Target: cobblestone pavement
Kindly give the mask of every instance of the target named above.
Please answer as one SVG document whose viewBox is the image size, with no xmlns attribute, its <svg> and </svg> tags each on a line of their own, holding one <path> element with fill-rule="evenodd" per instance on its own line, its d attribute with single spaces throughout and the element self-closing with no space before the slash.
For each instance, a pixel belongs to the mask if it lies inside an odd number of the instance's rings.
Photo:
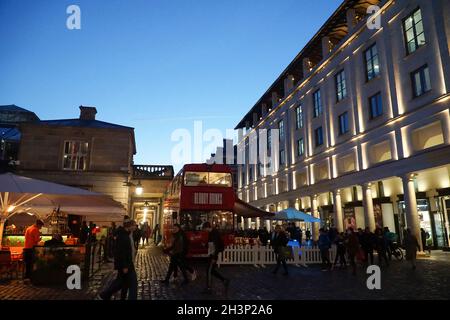
<svg viewBox="0 0 450 320">
<path fill-rule="evenodd" d="M 164 278 L 168 265 L 168 257 L 163 255 L 160 248 L 149 247 L 139 250 L 136 262 L 136 269 L 138 277 L 138 300 L 204 300 L 215 299 L 248 300 L 319 299 L 324 300 L 359 299 L 450 299 L 450 254 L 439 251 L 433 251 L 431 257 L 418 259 L 417 268 L 414 272 L 408 263 L 393 261 L 389 267 L 382 268 L 381 283 L 381 290 L 368 290 L 366 284 L 367 276 L 361 267 L 356 276 L 352 276 L 350 269 L 322 272 L 319 266 L 299 267 L 289 266 L 289 276 L 283 276 L 281 271 L 277 276 L 271 273 L 273 266 L 258 268 L 251 266 L 222 266 L 219 271 L 232 280 L 227 296 L 220 281 L 213 282 L 213 294 L 202 294 L 205 284 L 205 261 L 190 262 L 197 271 L 198 276 L 196 280 L 184 286 L 175 281 L 166 286 L 159 281 Z M 111 270 L 112 264 L 109 264 L 90 281 L 88 286 L 82 290 L 61 290 L 49 288 L 38 288 L 23 284 L 18 281 L 4 285 L 0 284 L 0 299 L 93 299 L 98 291 L 105 286 L 116 276 Z"/>
<path fill-rule="evenodd" d="M 205 284 L 205 262 L 199 262 L 191 263 L 197 271 L 198 276 L 196 280 L 184 286 L 177 282 L 173 282 L 167 286 L 159 282 L 164 278 L 168 265 L 168 258 L 162 254 L 159 248 L 153 247 L 139 250 L 136 264 L 139 282 L 139 299 L 165 300 L 167 299 L 186 300 L 230 299 L 234 300 L 245 299 L 255 300 L 282 299 L 388 299 L 450 299 L 450 254 L 435 250 L 430 257 L 419 259 L 417 263 L 417 269 L 413 271 L 408 262 L 392 261 L 390 267 L 382 268 L 381 285 L 381 290 L 369 290 L 366 285 L 367 275 L 362 268 L 358 270 L 357 276 L 353 276 L 350 270 L 336 270 L 322 273 L 320 266 L 311 266 L 307 268 L 290 266 L 289 276 L 283 276 L 281 272 L 276 276 L 271 273 L 273 266 L 268 266 L 264 268 L 256 268 L 252 266 L 221 266 L 220 271 L 226 277 L 231 279 L 231 283 L 227 297 L 219 280 L 213 284 L 213 293 L 209 295 L 202 294 Z"/>
<path fill-rule="evenodd" d="M 36 286 L 24 283 L 22 280 L 0 281 L 0 300 L 89 300 L 94 299 L 99 289 L 104 286 L 110 281 L 113 275 L 112 271 L 113 267 L 113 263 L 109 263 L 102 266 L 101 270 L 97 271 L 86 284 L 83 284 L 81 290 L 70 290 L 63 288 Z"/>
</svg>

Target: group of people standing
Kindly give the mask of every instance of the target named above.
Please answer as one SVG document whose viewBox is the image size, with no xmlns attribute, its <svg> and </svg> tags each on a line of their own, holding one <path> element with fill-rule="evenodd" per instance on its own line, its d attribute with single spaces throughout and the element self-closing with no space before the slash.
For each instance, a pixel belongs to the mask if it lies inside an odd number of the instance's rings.
<svg viewBox="0 0 450 320">
<path fill-rule="evenodd" d="M 351 227 L 345 232 L 338 232 L 336 228 L 331 228 L 327 230 L 323 228 L 319 229 L 319 236 L 317 241 L 317 245 L 321 253 L 322 265 L 322 271 L 332 270 L 339 264 L 339 268 L 346 268 L 348 263 L 352 268 L 352 274 L 356 274 L 358 260 L 364 268 L 374 263 L 374 252 L 376 251 L 378 258 L 378 265 L 388 267 L 390 263 L 397 240 L 397 235 L 389 230 L 389 228 L 385 227 L 383 228 L 376 228 L 373 233 L 368 227 L 363 230 L 359 228 L 356 233 Z M 275 275 L 282 264 L 283 266 L 285 275 L 288 275 L 286 260 L 291 254 L 287 245 L 290 239 L 296 239 L 296 232 L 291 224 L 285 230 L 281 225 L 277 225 L 271 237 L 271 245 L 277 257 L 277 264 L 273 272 Z M 404 247 L 406 250 L 406 260 L 410 261 L 412 268 L 416 270 L 416 255 L 420 248 L 417 238 L 411 233 L 410 229 L 405 229 Z M 336 245 L 336 255 L 334 261 L 330 261 L 330 256 L 329 251 L 333 245 Z M 301 244 L 301 235 L 299 241 Z"/>
</svg>

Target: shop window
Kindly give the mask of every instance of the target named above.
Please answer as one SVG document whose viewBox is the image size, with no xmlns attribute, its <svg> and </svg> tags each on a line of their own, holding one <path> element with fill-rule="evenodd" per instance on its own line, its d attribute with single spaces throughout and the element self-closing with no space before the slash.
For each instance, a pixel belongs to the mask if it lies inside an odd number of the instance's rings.
<svg viewBox="0 0 450 320">
<path fill-rule="evenodd" d="M 439 145 L 444 144 L 444 137 L 441 122 L 437 121 L 431 124 L 420 128 L 413 131 L 412 136 L 412 143 L 415 151 L 418 151 L 430 148 Z"/>
<path fill-rule="evenodd" d="M 369 148 L 369 149 L 371 153 L 371 163 L 373 164 L 380 163 L 386 161 L 393 159 L 392 158 L 390 143 L 389 141 L 385 141 L 383 142 L 375 145 L 371 148 Z"/>
</svg>

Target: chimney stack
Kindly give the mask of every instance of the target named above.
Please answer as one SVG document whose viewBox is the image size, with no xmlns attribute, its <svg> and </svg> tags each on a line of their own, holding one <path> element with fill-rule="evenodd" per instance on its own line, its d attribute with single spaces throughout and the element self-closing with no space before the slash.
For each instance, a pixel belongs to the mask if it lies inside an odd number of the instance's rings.
<svg viewBox="0 0 450 320">
<path fill-rule="evenodd" d="M 81 106 L 80 107 L 80 120 L 95 120 L 97 112 L 96 108 L 95 107 Z"/>
</svg>

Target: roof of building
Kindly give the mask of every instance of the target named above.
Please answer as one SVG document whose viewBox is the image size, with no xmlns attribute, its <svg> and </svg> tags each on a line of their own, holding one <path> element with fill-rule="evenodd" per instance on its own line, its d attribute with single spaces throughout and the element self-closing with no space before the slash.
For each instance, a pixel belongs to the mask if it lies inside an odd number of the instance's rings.
<svg viewBox="0 0 450 320">
<path fill-rule="evenodd" d="M 348 31 L 347 24 L 347 16 L 346 14 L 348 9 L 355 9 L 356 13 L 362 16 L 366 14 L 367 7 L 378 3 L 384 0 L 343 0 L 343 2 L 291 62 L 255 104 L 238 123 L 234 129 L 245 128 L 247 120 L 252 124 L 253 113 L 258 113 L 258 118 L 263 115 L 261 113 L 261 103 L 267 103 L 271 108 L 271 95 L 273 91 L 282 95 L 280 98 L 284 96 L 284 79 L 289 75 L 293 75 L 296 82 L 293 87 L 296 87 L 304 80 L 303 63 L 303 58 L 310 58 L 313 65 L 317 65 L 323 59 L 321 51 L 322 47 L 322 37 L 329 35 L 334 46 L 346 36 Z"/>
<path fill-rule="evenodd" d="M 23 108 L 17 106 L 13 104 L 14 105 L 0 105 L 0 123 L 15 123 L 31 121 L 35 121 L 39 120 L 39 117 L 33 112 Z"/>
<path fill-rule="evenodd" d="M 58 126 L 79 127 L 99 128 L 114 129 L 125 129 L 134 130 L 134 128 L 115 124 L 110 123 L 97 120 L 83 120 L 76 118 L 75 119 L 71 119 L 49 120 L 42 120 L 37 122 L 36 124 L 39 124 L 53 126 Z"/>
<path fill-rule="evenodd" d="M 13 104 L 11 105 L 0 105 L 0 113 L 1 111 L 18 112 L 32 112 L 30 111 L 25 109 L 17 106 Z"/>
</svg>

